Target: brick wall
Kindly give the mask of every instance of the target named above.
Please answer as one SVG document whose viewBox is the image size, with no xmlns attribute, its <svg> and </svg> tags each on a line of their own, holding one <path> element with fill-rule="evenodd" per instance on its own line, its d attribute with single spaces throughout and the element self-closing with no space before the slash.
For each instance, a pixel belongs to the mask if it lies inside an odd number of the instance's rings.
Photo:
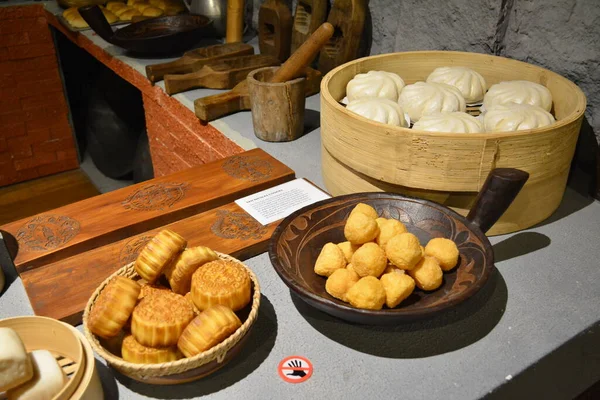
<svg viewBox="0 0 600 400">
<path fill-rule="evenodd" d="M 0 186 L 6 185 L 76 168 L 79 166 L 72 130 L 68 120 L 68 109 L 60 77 L 55 49 L 43 7 L 39 5 L 31 5 L 0 8 Z"/>
</svg>

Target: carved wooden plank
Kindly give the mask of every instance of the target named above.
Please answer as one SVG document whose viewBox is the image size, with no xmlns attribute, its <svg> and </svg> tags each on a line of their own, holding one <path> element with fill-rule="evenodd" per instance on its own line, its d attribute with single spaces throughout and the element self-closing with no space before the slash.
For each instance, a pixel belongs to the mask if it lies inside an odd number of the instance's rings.
<svg viewBox="0 0 600 400">
<path fill-rule="evenodd" d="M 111 243 L 133 236 L 230 202 L 236 199 L 293 179 L 293 171 L 260 149 L 256 149 L 234 156 L 91 198 L 1 226 L 16 267 L 20 273 Z"/>
<path fill-rule="evenodd" d="M 80 323 L 83 310 L 90 296 L 103 280 L 122 266 L 135 260 L 146 243 L 160 230 L 166 228 L 173 230 L 188 240 L 188 247 L 203 245 L 238 258 L 244 259 L 266 251 L 267 244 L 278 222 L 263 226 L 243 210 L 236 203 L 230 203 L 224 206 L 175 222 L 166 226 L 147 231 L 119 241 L 36 269 L 21 273 L 21 277 L 35 314 L 58 319 L 75 325 Z"/>
</svg>

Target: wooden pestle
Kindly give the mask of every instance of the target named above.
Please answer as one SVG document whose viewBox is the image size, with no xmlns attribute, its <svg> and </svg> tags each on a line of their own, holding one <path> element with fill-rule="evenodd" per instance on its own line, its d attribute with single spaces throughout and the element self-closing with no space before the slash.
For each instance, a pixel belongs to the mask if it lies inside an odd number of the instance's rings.
<svg viewBox="0 0 600 400">
<path fill-rule="evenodd" d="M 299 77 L 303 75 L 307 66 L 311 63 L 322 48 L 329 40 L 332 36 L 334 32 L 334 28 L 332 24 L 325 22 L 296 50 L 282 66 L 278 69 L 270 80 L 271 83 L 282 83 Z"/>
<path fill-rule="evenodd" d="M 243 33 L 243 27 L 244 23 L 243 19 L 244 15 L 244 0 L 228 0 L 227 5 L 226 38 L 225 43 L 233 43 L 242 41 Z"/>
</svg>

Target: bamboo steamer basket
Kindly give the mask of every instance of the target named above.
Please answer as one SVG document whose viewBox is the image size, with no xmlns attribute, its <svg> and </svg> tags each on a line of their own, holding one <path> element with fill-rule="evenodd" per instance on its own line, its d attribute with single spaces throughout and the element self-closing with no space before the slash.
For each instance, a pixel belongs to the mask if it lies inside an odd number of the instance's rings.
<svg viewBox="0 0 600 400">
<path fill-rule="evenodd" d="M 256 276 L 253 271 L 240 261 L 230 256 L 217 252 L 218 256 L 222 259 L 236 262 L 245 268 L 251 278 L 252 286 L 252 295 L 249 313 L 245 319 L 241 318 L 242 326 L 225 340 L 212 348 L 195 356 L 165 363 L 149 364 L 138 364 L 124 361 L 116 349 L 109 350 L 109 342 L 101 340 L 88 329 L 88 320 L 90 311 L 101 292 L 114 276 L 118 275 L 137 280 L 141 279 L 135 271 L 133 262 L 121 268 L 106 279 L 96 290 L 92 295 L 86 306 L 83 316 L 84 333 L 94 351 L 107 361 L 111 366 L 124 375 L 143 383 L 167 385 L 189 382 L 199 379 L 212 373 L 221 368 L 240 351 L 257 317 L 260 304 L 260 287 Z M 118 348 L 120 352 L 120 344 Z"/>
<path fill-rule="evenodd" d="M 487 234 L 494 235 L 512 232 L 532 226 L 550 216 L 559 205 L 565 190 L 567 179 L 586 105 L 585 95 L 574 83 L 549 70 L 522 62 L 501 57 L 472 53 L 441 51 L 422 51 L 380 55 L 363 58 L 341 65 L 327 74 L 321 84 L 321 134 L 323 150 L 322 172 L 327 189 L 334 195 L 364 191 L 370 185 L 375 191 L 389 191 L 416 196 L 440 202 L 465 216 L 491 169 L 505 167 L 522 169 L 530 174 L 529 180 L 508 210 Z M 553 95 L 553 113 L 557 120 L 555 124 L 543 128 L 514 132 L 463 134 L 429 132 L 381 124 L 348 111 L 339 102 L 345 95 L 346 85 L 356 74 L 374 70 L 383 70 L 396 73 L 408 84 L 424 81 L 434 69 L 442 66 L 468 66 L 483 75 L 489 87 L 498 82 L 510 80 L 527 80 L 545 85 Z"/>
<path fill-rule="evenodd" d="M 0 321 L 0 327 L 12 328 L 19 336 L 28 352 L 36 350 L 47 350 L 55 357 L 68 379 L 67 383 L 58 394 L 54 396 L 53 400 L 68 400 L 75 393 L 81 382 L 86 369 L 86 360 L 81 341 L 69 326 L 57 320 L 45 317 L 35 316 L 25 316 L 5 319 Z"/>
<path fill-rule="evenodd" d="M 104 394 L 102 385 L 96 366 L 96 362 L 92 348 L 84 335 L 75 328 L 66 324 L 79 339 L 83 347 L 85 362 L 85 369 L 79 385 L 72 395 L 70 400 L 78 400 L 82 399 L 87 400 L 104 400 Z"/>
</svg>

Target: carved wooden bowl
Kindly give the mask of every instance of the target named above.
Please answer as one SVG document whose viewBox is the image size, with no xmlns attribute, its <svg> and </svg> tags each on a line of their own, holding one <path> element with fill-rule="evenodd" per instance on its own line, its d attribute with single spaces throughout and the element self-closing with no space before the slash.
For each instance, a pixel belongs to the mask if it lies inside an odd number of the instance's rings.
<svg viewBox="0 0 600 400">
<path fill-rule="evenodd" d="M 486 282 L 494 266 L 493 252 L 490 242 L 476 223 L 443 206 L 433 202 L 390 193 L 359 193 L 328 199 L 303 208 L 286 218 L 276 229 L 270 242 L 269 253 L 271 261 L 280 277 L 300 298 L 321 311 L 351 322 L 367 324 L 394 324 L 403 321 L 431 316 L 458 304 L 475 294 Z M 442 286 L 435 291 L 425 292 L 417 289 L 396 308 L 377 311 L 358 309 L 329 295 L 325 289 L 326 278 L 313 273 L 314 264 L 323 246 L 329 242 L 338 243 L 346 241 L 343 231 L 345 223 L 352 209 L 360 202 L 373 206 L 381 217 L 398 219 L 425 245 L 431 238 L 440 237 L 451 239 L 457 244 L 460 254 L 458 267 L 444 274 Z"/>
</svg>

